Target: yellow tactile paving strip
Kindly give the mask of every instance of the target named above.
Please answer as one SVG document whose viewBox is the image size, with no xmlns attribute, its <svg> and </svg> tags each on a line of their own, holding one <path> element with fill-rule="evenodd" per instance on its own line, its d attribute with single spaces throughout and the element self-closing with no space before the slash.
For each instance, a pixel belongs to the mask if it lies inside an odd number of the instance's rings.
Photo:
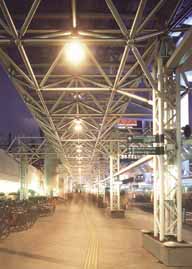
<svg viewBox="0 0 192 269">
<path fill-rule="evenodd" d="M 99 250 L 99 241 L 97 237 L 96 228 L 89 214 L 89 218 L 87 209 L 84 209 L 84 215 L 86 223 L 90 236 L 89 244 L 88 247 L 86 255 L 84 264 L 83 269 L 98 269 Z"/>
</svg>

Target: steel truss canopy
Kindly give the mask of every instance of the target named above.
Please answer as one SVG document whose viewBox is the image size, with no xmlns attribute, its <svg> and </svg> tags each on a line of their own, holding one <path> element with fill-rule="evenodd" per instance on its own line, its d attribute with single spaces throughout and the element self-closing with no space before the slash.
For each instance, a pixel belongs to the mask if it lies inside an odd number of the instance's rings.
<svg viewBox="0 0 192 269">
<path fill-rule="evenodd" d="M 152 65 L 163 41 L 167 42 L 172 49 L 167 54 L 171 56 L 167 63 L 167 68 L 174 68 L 179 64 L 183 64 L 182 57 L 191 57 L 191 53 L 184 55 L 191 43 L 191 30 L 188 25 L 183 24 L 184 19 L 189 16 L 192 9 L 190 0 L 174 0 L 170 1 L 162 0 L 137 0 L 128 2 L 123 0 L 77 1 L 44 0 L 24 1 L 0 0 L 0 60 L 19 94 L 43 131 L 45 136 L 56 152 L 67 172 L 71 175 L 78 175 L 77 158 L 82 167 L 91 174 L 96 169 L 97 165 L 102 163 L 106 174 L 106 163 L 108 166 L 109 146 L 110 141 L 118 141 L 123 152 L 126 146 L 126 134 L 115 129 L 118 121 L 123 118 L 139 121 L 143 120 L 152 121 L 152 90 L 158 90 L 158 85 L 152 75 Z M 85 58 L 80 66 L 71 65 L 66 59 L 65 48 L 73 39 L 81 41 L 85 51 Z M 76 120 L 80 121 L 81 130 L 75 131 Z M 176 47 L 176 43 L 184 36 L 181 46 Z M 127 132 L 135 134 L 130 128 Z M 186 90 L 190 84 L 186 83 Z M 177 36 L 172 34 L 180 32 Z"/>
</svg>

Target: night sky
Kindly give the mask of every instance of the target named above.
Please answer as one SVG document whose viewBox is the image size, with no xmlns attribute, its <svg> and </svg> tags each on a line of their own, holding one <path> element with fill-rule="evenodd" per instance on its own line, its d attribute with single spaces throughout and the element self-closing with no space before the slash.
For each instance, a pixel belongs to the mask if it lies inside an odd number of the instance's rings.
<svg viewBox="0 0 192 269">
<path fill-rule="evenodd" d="M 13 136 L 39 136 L 39 131 L 38 126 L 31 114 L 28 110 L 9 79 L 7 75 L 0 65 L 0 136 L 7 136 L 11 132 Z"/>
</svg>

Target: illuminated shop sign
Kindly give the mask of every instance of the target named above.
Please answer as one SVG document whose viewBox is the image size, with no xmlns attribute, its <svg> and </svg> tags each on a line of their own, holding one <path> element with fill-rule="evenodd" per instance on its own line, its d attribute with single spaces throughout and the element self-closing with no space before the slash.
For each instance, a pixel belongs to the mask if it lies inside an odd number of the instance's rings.
<svg viewBox="0 0 192 269">
<path fill-rule="evenodd" d="M 122 118 L 118 120 L 117 123 L 117 128 L 123 129 L 137 127 L 138 125 L 138 121 L 136 120 L 124 118 Z"/>
</svg>

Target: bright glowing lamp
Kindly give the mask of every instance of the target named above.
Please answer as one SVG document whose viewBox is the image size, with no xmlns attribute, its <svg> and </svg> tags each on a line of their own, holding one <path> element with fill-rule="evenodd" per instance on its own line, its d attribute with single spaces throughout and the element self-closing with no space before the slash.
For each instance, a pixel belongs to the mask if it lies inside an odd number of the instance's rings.
<svg viewBox="0 0 192 269">
<path fill-rule="evenodd" d="M 82 130 L 81 120 L 79 119 L 76 119 L 74 120 L 75 126 L 74 128 L 76 129 L 74 130 L 78 132 Z"/>
<path fill-rule="evenodd" d="M 85 50 L 83 44 L 78 40 L 74 40 L 65 45 L 65 55 L 68 62 L 74 65 L 78 65 L 83 62 L 84 59 L 85 61 Z"/>
<path fill-rule="evenodd" d="M 83 151 L 79 148 L 78 147 L 76 151 L 78 152 L 76 153 L 81 153 Z"/>
<path fill-rule="evenodd" d="M 75 125 L 74 129 L 75 127 L 75 131 L 77 131 L 78 132 L 82 130 L 82 126 L 80 125 Z"/>
</svg>

